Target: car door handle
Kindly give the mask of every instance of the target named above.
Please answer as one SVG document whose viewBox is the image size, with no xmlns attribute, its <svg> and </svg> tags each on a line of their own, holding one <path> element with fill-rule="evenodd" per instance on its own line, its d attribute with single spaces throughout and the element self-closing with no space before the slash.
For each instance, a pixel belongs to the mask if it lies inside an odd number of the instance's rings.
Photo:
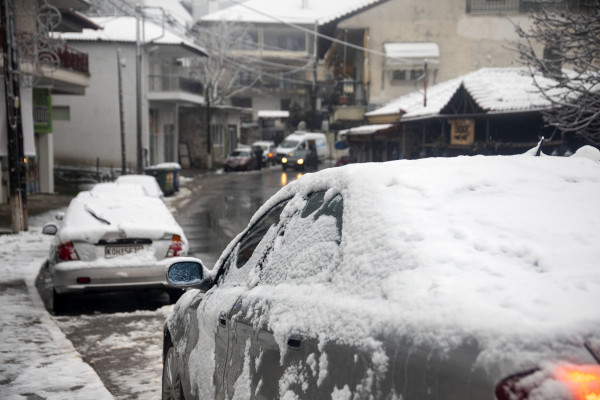
<svg viewBox="0 0 600 400">
<path fill-rule="evenodd" d="M 227 323 L 226 314 L 225 312 L 221 312 L 219 316 L 219 325 L 222 327 L 226 327 L 226 321 Z"/>
</svg>

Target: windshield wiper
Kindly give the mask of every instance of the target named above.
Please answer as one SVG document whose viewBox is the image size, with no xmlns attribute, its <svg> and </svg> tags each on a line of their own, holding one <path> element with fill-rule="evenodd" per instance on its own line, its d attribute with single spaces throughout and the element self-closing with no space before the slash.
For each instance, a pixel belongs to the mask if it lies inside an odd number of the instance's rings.
<svg viewBox="0 0 600 400">
<path fill-rule="evenodd" d="M 110 225 L 111 225 L 110 222 L 98 216 L 93 212 L 86 208 L 86 211 L 92 215 L 95 218 L 99 221 L 105 224 Z"/>
</svg>

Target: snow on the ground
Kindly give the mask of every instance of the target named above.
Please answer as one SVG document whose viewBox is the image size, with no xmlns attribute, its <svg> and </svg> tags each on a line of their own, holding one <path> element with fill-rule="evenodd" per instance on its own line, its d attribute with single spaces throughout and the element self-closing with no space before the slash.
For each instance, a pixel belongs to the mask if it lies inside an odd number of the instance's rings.
<svg viewBox="0 0 600 400">
<path fill-rule="evenodd" d="M 51 237 L 41 235 L 39 228 L 21 234 L 0 236 L 0 398 L 14 400 L 33 398 L 40 398 L 48 400 L 78 399 L 85 400 L 89 399 L 100 400 L 112 398 L 92 368 L 84 362 L 46 312 L 33 284 L 36 275 L 47 256 Z"/>
<path fill-rule="evenodd" d="M 140 399 L 157 400 L 161 399 L 162 356 L 163 322 L 174 306 L 169 304 L 154 311 L 146 310 L 142 311 L 89 315 L 67 316 L 56 317 L 57 323 L 80 351 L 85 354 L 86 359 L 101 373 L 107 387 L 116 398 L 126 400 L 134 398 Z"/>
</svg>

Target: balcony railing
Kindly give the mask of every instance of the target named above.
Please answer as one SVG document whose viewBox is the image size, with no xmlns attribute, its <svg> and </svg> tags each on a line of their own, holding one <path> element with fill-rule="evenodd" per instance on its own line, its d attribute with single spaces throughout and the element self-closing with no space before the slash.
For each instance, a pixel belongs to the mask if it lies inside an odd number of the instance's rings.
<svg viewBox="0 0 600 400">
<path fill-rule="evenodd" d="M 60 61 L 60 66 L 64 68 L 69 69 L 76 71 L 85 73 L 89 73 L 89 59 L 88 54 L 72 48 L 66 45 L 59 45 L 55 47 L 55 51 Z"/>
<path fill-rule="evenodd" d="M 184 92 L 199 95 L 203 95 L 204 92 L 202 83 L 183 77 L 176 75 L 149 75 L 149 91 L 160 92 Z"/>
<path fill-rule="evenodd" d="M 334 105 L 345 106 L 366 106 L 368 103 L 368 88 L 365 88 L 365 84 L 361 81 L 344 80 L 342 81 L 338 81 L 335 88 L 336 97 L 334 100 Z"/>
<path fill-rule="evenodd" d="M 543 8 L 557 10 L 564 10 L 568 9 L 572 11 L 578 11 L 581 7 L 582 0 L 547 0 L 543 1 L 539 0 L 467 0 L 466 6 L 467 8 L 467 13 L 478 13 L 487 14 L 496 13 L 500 14 L 505 13 L 527 13 L 533 11 L 538 11 Z"/>
</svg>

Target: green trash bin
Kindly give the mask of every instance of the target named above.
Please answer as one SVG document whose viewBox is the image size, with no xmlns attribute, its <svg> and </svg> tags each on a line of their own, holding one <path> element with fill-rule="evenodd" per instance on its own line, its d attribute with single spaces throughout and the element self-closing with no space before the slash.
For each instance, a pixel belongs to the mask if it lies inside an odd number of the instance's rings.
<svg viewBox="0 0 600 400">
<path fill-rule="evenodd" d="M 147 175 L 154 176 L 158 183 L 165 196 L 173 195 L 174 191 L 174 172 L 173 168 L 165 168 L 156 166 L 145 168 L 145 174 Z"/>
</svg>

